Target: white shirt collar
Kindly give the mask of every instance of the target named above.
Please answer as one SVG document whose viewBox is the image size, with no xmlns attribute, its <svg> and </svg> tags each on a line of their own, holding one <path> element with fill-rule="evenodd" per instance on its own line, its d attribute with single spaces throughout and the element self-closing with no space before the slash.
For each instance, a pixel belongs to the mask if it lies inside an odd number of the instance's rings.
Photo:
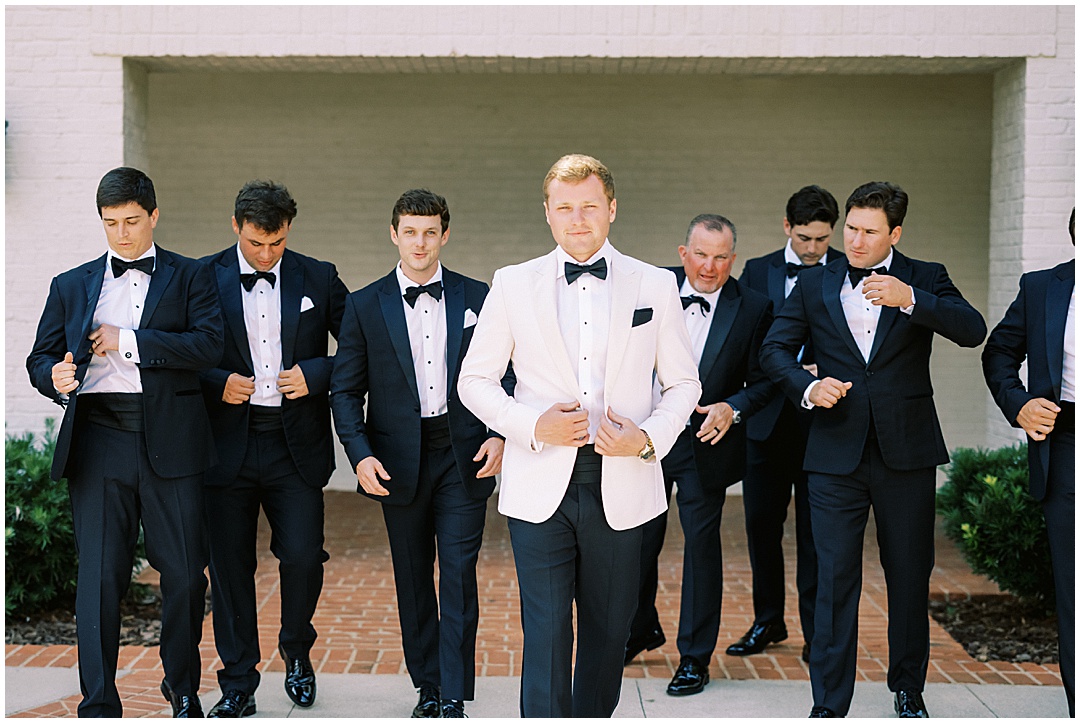
<svg viewBox="0 0 1080 723">
<path fill-rule="evenodd" d="M 792 263 L 803 265 L 802 261 L 793 250 L 791 238 L 789 236 L 785 249 L 785 262 Z M 817 263 L 819 265 L 825 265 L 827 261 L 828 251 L 821 257 Z"/>
<path fill-rule="evenodd" d="M 604 243 L 590 258 L 583 262 L 578 261 L 567 253 L 561 246 L 556 246 L 556 255 L 557 269 L 556 278 L 564 278 L 565 274 L 565 263 L 571 263 L 577 265 L 588 265 L 593 263 L 601 258 L 605 259 L 610 270 L 613 248 L 607 238 Z"/>
<path fill-rule="evenodd" d="M 155 258 L 155 269 L 156 267 L 156 244 L 152 243 L 148 250 L 135 259 L 130 260 L 118 255 L 111 248 L 107 248 L 106 268 L 111 270 L 111 259 L 116 258 L 126 262 L 134 260 L 139 260 L 145 258 Z"/>
<path fill-rule="evenodd" d="M 723 285 L 714 292 L 710 293 L 703 293 L 694 289 L 687 276 L 684 280 L 680 289 L 680 296 L 687 296 L 694 295 L 702 297 L 709 303 L 712 308 L 715 308 L 718 299 L 722 292 Z"/>
<path fill-rule="evenodd" d="M 400 260 L 395 268 L 396 276 L 400 289 L 402 295 L 404 295 L 407 288 L 421 285 L 405 276 Z M 442 282 L 443 276 L 443 272 L 440 261 L 437 261 L 437 266 L 435 274 L 423 285 L 428 285 L 437 282 Z"/>
</svg>

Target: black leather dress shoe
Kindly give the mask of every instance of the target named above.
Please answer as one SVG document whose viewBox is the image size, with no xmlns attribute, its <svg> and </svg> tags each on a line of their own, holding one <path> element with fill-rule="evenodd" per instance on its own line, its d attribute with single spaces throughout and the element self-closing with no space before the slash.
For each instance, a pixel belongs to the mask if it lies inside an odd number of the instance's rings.
<svg viewBox="0 0 1080 723">
<path fill-rule="evenodd" d="M 441 718 L 466 718 L 464 711 L 464 701 L 453 699 L 444 699 L 441 703 Z"/>
<path fill-rule="evenodd" d="M 899 718 L 930 718 L 920 692 L 916 691 L 899 691 L 895 693 L 894 708 Z"/>
<path fill-rule="evenodd" d="M 434 686 L 422 685 L 419 690 L 419 699 L 411 714 L 411 718 L 436 718 L 440 717 L 441 708 L 440 701 L 440 690 Z"/>
<path fill-rule="evenodd" d="M 813 706 L 808 717 L 811 718 L 832 718 L 839 717 L 832 710 L 822 706 Z"/>
<path fill-rule="evenodd" d="M 810 661 L 810 647 L 808 643 L 804 643 L 802 647 L 801 656 L 802 661 L 808 664 Z"/>
<path fill-rule="evenodd" d="M 174 718 L 202 718 L 204 716 L 198 696 L 178 695 L 171 688 L 166 681 L 162 681 L 160 688 L 161 692 L 165 698 L 171 705 Z"/>
<path fill-rule="evenodd" d="M 709 676 L 707 666 L 703 665 L 693 657 L 683 655 L 678 669 L 666 689 L 667 694 L 674 696 L 685 696 L 700 693 L 709 681 Z"/>
<path fill-rule="evenodd" d="M 778 623 L 755 624 L 735 643 L 726 648 L 726 654 L 736 656 L 743 656 L 757 654 L 763 651 L 768 644 L 780 642 L 788 638 L 788 633 L 785 625 L 782 621 Z"/>
<path fill-rule="evenodd" d="M 636 639 L 632 638 L 627 642 L 624 660 L 624 665 L 629 665 L 636 656 L 647 650 L 653 650 L 661 646 L 666 643 L 666 638 L 661 628 L 656 626 L 645 638 Z"/>
<path fill-rule="evenodd" d="M 233 689 L 224 692 L 220 700 L 211 708 L 206 717 L 211 718 L 235 718 L 251 716 L 256 713 L 256 705 L 254 695 L 239 690 Z"/>
<path fill-rule="evenodd" d="M 315 700 L 317 691 L 315 674 L 309 656 L 290 658 L 279 644 L 279 652 L 286 666 L 286 673 L 284 683 L 285 690 L 290 699 L 298 706 L 305 708 L 312 706 Z"/>
</svg>

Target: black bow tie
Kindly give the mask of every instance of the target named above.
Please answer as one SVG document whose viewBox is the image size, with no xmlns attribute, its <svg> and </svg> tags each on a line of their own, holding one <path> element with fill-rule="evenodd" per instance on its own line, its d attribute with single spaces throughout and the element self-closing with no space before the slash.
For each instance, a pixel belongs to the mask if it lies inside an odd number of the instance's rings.
<svg viewBox="0 0 1080 723">
<path fill-rule="evenodd" d="M 240 274 L 240 280 L 245 290 L 250 292 L 254 287 L 256 283 L 259 279 L 265 279 L 274 288 L 276 280 L 276 274 L 272 272 L 257 271 L 252 273 Z"/>
<path fill-rule="evenodd" d="M 853 267 L 848 263 L 848 274 L 852 287 L 855 288 L 862 279 L 869 277 L 872 273 L 876 273 L 880 275 L 889 275 L 888 269 L 883 266 L 868 269 Z"/>
<path fill-rule="evenodd" d="M 786 276 L 789 278 L 797 277 L 800 272 L 806 269 L 812 268 L 819 264 L 810 265 L 806 265 L 787 262 L 786 267 Z"/>
<path fill-rule="evenodd" d="M 711 307 L 710 303 L 704 298 L 698 295 L 680 296 L 682 305 L 684 310 L 692 304 L 696 303 L 700 305 L 701 309 L 706 313 L 710 311 Z"/>
<path fill-rule="evenodd" d="M 418 297 L 423 293 L 427 293 L 437 301 L 441 299 L 443 289 L 441 281 L 437 281 L 426 285 L 412 286 L 407 288 L 404 294 L 404 298 L 411 308 L 415 308 L 415 303 Z"/>
<path fill-rule="evenodd" d="M 155 264 L 155 256 L 147 257 L 133 261 L 126 261 L 113 255 L 111 262 L 114 278 L 119 278 L 130 269 L 134 269 L 152 275 Z"/>
<path fill-rule="evenodd" d="M 580 276 L 587 273 L 592 275 L 601 280 L 606 279 L 608 270 L 605 258 L 601 258 L 593 263 L 588 265 L 565 262 L 564 271 L 567 284 L 572 284 Z"/>
</svg>

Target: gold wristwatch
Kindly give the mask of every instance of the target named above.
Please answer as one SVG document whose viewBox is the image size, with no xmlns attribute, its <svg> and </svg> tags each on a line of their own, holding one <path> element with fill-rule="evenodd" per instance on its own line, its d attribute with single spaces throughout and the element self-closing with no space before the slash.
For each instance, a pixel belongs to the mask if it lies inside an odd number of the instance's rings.
<svg viewBox="0 0 1080 723">
<path fill-rule="evenodd" d="M 647 432 L 643 429 L 641 430 L 645 437 L 646 441 L 645 445 L 642 450 L 638 454 L 639 458 L 644 461 L 650 461 L 655 455 L 655 449 L 652 441 Z"/>
</svg>

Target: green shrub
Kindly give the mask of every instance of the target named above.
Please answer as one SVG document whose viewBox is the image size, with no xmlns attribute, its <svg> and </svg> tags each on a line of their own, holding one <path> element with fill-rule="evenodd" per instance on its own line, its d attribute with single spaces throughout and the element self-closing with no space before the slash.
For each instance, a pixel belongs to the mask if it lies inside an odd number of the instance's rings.
<svg viewBox="0 0 1080 723">
<path fill-rule="evenodd" d="M 1002 589 L 1052 610 L 1054 603 L 1054 589 L 1047 531 L 1040 505 L 1028 494 L 1028 468 L 1026 446 L 1021 445 L 992 450 L 962 448 L 951 452 L 952 462 L 946 466 L 947 481 L 937 494 L 937 510 L 942 517 L 947 536 L 958 543 L 966 560 L 975 573 L 985 575 Z"/>
<path fill-rule="evenodd" d="M 5 446 L 5 534 L 6 616 L 29 613 L 73 597 L 77 580 L 77 561 L 71 512 L 66 481 L 54 482 L 49 477 L 55 443 L 54 420 L 48 419 L 45 439 L 39 440 L 31 433 L 15 436 L 7 435 Z"/>
</svg>

